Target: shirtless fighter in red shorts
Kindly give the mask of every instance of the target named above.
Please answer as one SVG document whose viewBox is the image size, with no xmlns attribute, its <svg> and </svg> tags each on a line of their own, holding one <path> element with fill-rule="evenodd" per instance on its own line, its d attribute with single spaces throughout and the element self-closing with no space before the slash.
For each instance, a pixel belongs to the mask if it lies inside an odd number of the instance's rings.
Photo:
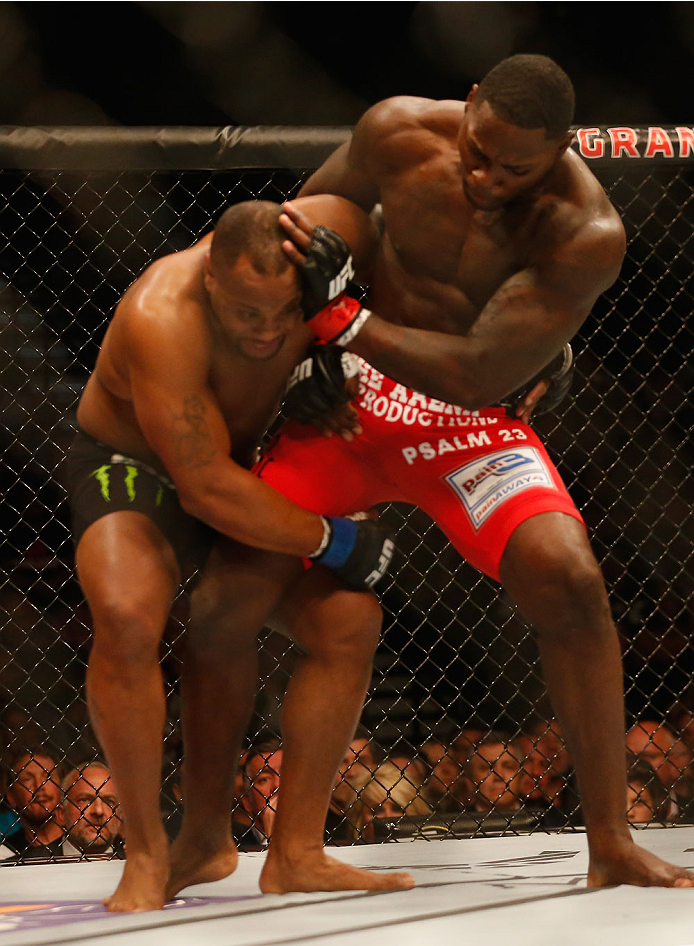
<svg viewBox="0 0 694 946">
<path fill-rule="evenodd" d="M 349 268 L 333 246 L 290 204 L 286 205 L 287 252 L 298 265 L 307 262 L 305 296 L 311 328 L 322 339 L 344 345 L 367 361 L 357 408 L 364 432 L 342 455 L 338 441 L 319 444 L 302 428 L 286 432 L 262 470 L 262 478 L 304 502 L 306 483 L 293 494 L 294 465 L 334 462 L 340 481 L 324 483 L 312 478 L 309 487 L 319 506 L 338 512 L 386 499 L 406 499 L 428 510 L 466 558 L 502 582 L 536 630 L 548 688 L 577 768 L 590 850 L 589 884 L 694 886 L 693 874 L 664 862 L 634 844 L 625 819 L 624 727 L 621 656 L 602 578 L 578 514 L 537 438 L 527 425 L 495 406 L 557 356 L 619 273 L 625 250 L 624 228 L 596 179 L 569 146 L 574 97 L 571 81 L 557 65 L 543 56 L 515 56 L 497 65 L 464 102 L 398 97 L 373 106 L 358 123 L 351 142 L 336 151 L 307 183 L 300 194 L 330 193 L 345 196 L 368 212 L 380 201 L 385 227 L 377 257 L 368 311 L 341 294 Z"/>
</svg>

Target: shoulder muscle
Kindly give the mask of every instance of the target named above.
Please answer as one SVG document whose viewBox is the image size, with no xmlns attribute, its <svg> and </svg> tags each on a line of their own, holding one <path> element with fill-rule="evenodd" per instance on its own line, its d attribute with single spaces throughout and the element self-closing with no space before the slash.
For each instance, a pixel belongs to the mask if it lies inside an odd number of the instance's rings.
<svg viewBox="0 0 694 946">
<path fill-rule="evenodd" d="M 420 140 L 426 133 L 422 122 L 429 109 L 437 104 L 428 99 L 405 96 L 399 96 L 381 101 L 366 111 L 355 127 L 351 140 L 340 147 L 307 182 L 300 191 L 301 196 L 324 193 L 338 194 L 356 203 L 365 210 L 370 210 L 379 200 L 382 179 L 398 165 L 411 162 L 417 155 Z"/>
<path fill-rule="evenodd" d="M 619 274 L 624 256 L 626 244 L 624 229 L 617 215 L 605 215 L 601 214 L 579 224 L 566 238 L 544 253 L 537 261 L 537 270 L 554 288 L 574 295 L 579 305 L 592 305 L 600 294 L 612 285 Z"/>
</svg>

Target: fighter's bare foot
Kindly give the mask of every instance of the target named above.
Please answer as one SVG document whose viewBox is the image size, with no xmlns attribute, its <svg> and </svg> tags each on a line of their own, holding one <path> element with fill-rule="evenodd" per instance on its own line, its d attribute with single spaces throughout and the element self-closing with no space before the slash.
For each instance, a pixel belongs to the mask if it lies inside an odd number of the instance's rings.
<svg viewBox="0 0 694 946">
<path fill-rule="evenodd" d="M 155 857 L 147 855 L 128 854 L 121 880 L 112 896 L 104 900 L 104 904 L 110 912 L 140 912 L 163 909 L 165 898 L 165 889 L 169 873 L 168 859 L 166 855 Z"/>
<path fill-rule="evenodd" d="M 608 856 L 599 857 L 592 855 L 588 875 L 588 887 L 598 887 L 625 884 L 640 886 L 694 887 L 694 873 L 685 869 L 671 864 L 633 843 L 626 843 L 614 847 Z"/>
<path fill-rule="evenodd" d="M 199 840 L 191 841 L 179 835 L 171 848 L 170 861 L 170 876 L 166 891 L 166 899 L 170 900 L 186 887 L 196 884 L 207 883 L 223 879 L 233 873 L 238 863 L 238 852 L 231 839 L 206 845 Z"/>
<path fill-rule="evenodd" d="M 260 878 L 260 888 L 265 893 L 275 893 L 353 890 L 375 890 L 382 891 L 411 889 L 416 883 L 408 873 L 393 873 L 383 874 L 354 867 L 327 856 L 322 850 L 306 852 L 294 857 L 279 854 L 270 847 Z"/>
</svg>

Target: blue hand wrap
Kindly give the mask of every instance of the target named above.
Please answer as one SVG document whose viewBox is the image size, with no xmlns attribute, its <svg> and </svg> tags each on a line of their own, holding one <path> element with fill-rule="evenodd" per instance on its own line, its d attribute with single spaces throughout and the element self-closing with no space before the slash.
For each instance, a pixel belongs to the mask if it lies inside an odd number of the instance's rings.
<svg viewBox="0 0 694 946">
<path fill-rule="evenodd" d="M 357 523 L 351 519 L 340 517 L 326 517 L 331 524 L 332 532 L 329 544 L 318 560 L 321 564 L 332 568 L 337 568 L 344 564 L 353 550 L 356 544 L 358 529 Z"/>
</svg>

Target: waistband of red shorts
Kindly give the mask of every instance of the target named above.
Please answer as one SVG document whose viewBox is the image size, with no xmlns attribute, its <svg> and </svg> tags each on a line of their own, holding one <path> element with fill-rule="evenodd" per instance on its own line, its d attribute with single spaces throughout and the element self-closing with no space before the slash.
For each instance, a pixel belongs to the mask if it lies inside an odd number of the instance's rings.
<svg viewBox="0 0 694 946">
<path fill-rule="evenodd" d="M 361 387 L 360 393 L 362 397 L 368 390 L 374 391 L 376 395 L 416 407 L 433 414 L 479 417 L 509 418 L 506 407 L 497 404 L 473 411 L 430 397 L 405 386 L 380 372 L 361 358 L 359 358 Z"/>
</svg>

